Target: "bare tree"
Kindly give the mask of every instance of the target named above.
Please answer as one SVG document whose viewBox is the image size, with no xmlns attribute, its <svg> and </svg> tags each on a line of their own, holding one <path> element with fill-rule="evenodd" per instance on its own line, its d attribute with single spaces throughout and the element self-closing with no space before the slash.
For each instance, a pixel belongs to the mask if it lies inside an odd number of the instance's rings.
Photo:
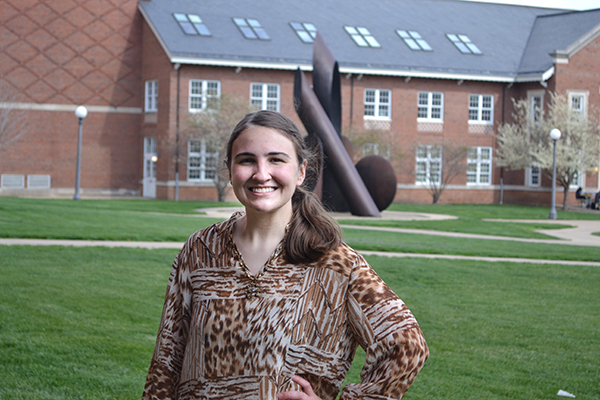
<svg viewBox="0 0 600 400">
<path fill-rule="evenodd" d="M 27 129 L 27 124 L 26 111 L 18 107 L 18 96 L 15 90 L 5 82 L 0 81 L 0 151 L 5 149 L 11 144 L 25 134 Z"/>
<path fill-rule="evenodd" d="M 189 127 L 186 131 L 186 137 L 191 140 L 196 139 L 202 141 L 205 147 L 207 152 L 212 153 L 211 158 L 215 163 L 214 168 L 213 181 L 218 192 L 218 198 L 220 202 L 224 201 L 229 190 L 229 181 L 228 172 L 222 160 L 225 155 L 226 147 L 229 136 L 238 122 L 248 113 L 254 110 L 246 99 L 222 95 L 220 98 L 208 103 L 205 109 L 191 116 L 189 123 Z"/>
<path fill-rule="evenodd" d="M 420 182 L 425 184 L 432 197 L 432 204 L 437 204 L 444 191 L 451 182 L 458 176 L 466 172 L 466 158 L 468 150 L 468 146 L 457 145 L 449 141 L 444 141 L 440 144 L 430 145 L 418 145 L 415 152 L 417 159 L 415 169 L 412 170 L 417 182 Z"/>
<path fill-rule="evenodd" d="M 566 96 L 556 93 L 551 93 L 550 102 L 547 113 L 540 109 L 535 109 L 533 118 L 530 112 L 530 106 L 526 100 L 513 101 L 515 111 L 513 115 L 515 122 L 501 125 L 498 131 L 498 146 L 496 151 L 497 165 L 508 167 L 512 169 L 524 169 L 532 166 L 540 168 L 546 176 L 552 179 L 553 154 L 553 142 L 549 135 L 550 130 L 556 128 L 563 134 L 557 142 L 556 162 L 557 170 L 557 181 L 563 188 L 564 195 L 563 202 L 563 209 L 567 208 L 569 188 L 576 180 L 579 175 L 592 170 L 597 166 L 599 133 L 598 115 L 595 110 L 591 110 L 587 114 L 574 110 Z"/>
</svg>

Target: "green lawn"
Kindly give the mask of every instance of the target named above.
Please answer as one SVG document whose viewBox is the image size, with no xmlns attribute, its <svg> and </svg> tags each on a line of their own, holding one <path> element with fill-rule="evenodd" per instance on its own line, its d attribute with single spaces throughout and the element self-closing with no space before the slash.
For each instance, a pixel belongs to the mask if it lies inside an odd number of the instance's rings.
<svg viewBox="0 0 600 400">
<path fill-rule="evenodd" d="M 599 373 L 600 335 L 600 268 L 594 267 L 376 257 L 367 257 L 372 266 L 414 312 L 430 345 L 431 357 L 405 399 L 533 399 L 554 398 L 559 389 L 574 393 L 578 399 L 600 399 Z M 140 399 L 158 326 L 167 279 L 176 250 L 9 246 L 0 247 L 0 399 L 21 400 L 65 400 Z M 120 240 L 184 241 L 192 232 L 216 221 L 196 214 L 195 209 L 221 205 L 210 203 L 134 200 L 108 201 L 37 200 L 0 197 L 0 237 L 25 237 Z M 344 229 L 345 240 L 357 249 L 424 253 L 598 261 L 598 247 L 540 244 Z M 547 219 L 548 209 L 508 206 L 434 205 L 421 206 L 393 204 L 393 210 L 417 212 L 437 212 L 459 216 L 458 221 L 430 221 L 422 228 L 466 232 L 491 224 L 482 220 L 488 218 L 521 219 Z M 535 237 L 539 235 L 526 226 L 503 222 L 507 236 Z M 357 383 L 364 354 L 360 351 L 347 379 Z M 596 218 L 600 215 L 559 212 L 559 219 Z"/>
<path fill-rule="evenodd" d="M 369 261 L 380 275 L 413 311 L 421 325 L 431 350 L 431 356 L 405 399 L 530 399 L 553 398 L 559 389 L 575 393 L 578 399 L 600 399 L 600 388 L 597 384 L 600 348 L 599 268 L 563 266 L 368 257 Z M 175 250 L 8 246 L 0 246 L 2 265 L 0 301 L 0 399 L 34 400 L 109 399 L 140 399 L 158 325 L 166 283 Z M 355 362 L 348 379 L 358 382 L 359 365 Z"/>
</svg>

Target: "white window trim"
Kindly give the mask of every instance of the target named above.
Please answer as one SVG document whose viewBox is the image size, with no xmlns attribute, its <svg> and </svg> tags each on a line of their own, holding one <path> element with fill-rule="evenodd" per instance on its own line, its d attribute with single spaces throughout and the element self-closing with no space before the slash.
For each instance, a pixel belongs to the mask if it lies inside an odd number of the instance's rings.
<svg viewBox="0 0 600 400">
<path fill-rule="evenodd" d="M 23 189 L 25 184 L 25 176 L 20 174 L 2 174 L 0 178 L 0 188 L 7 189 Z"/>
<path fill-rule="evenodd" d="M 207 168 L 207 160 L 212 157 L 217 159 L 215 163 L 215 169 L 214 173 L 217 174 L 218 164 L 218 152 L 214 152 L 212 153 L 207 151 L 206 141 L 203 139 L 192 139 L 188 141 L 188 149 L 187 172 L 187 180 L 190 182 L 213 182 L 215 178 L 206 176 Z M 192 152 L 191 149 L 192 141 L 199 141 L 201 144 L 201 148 L 200 152 Z M 196 157 L 200 159 L 200 167 L 191 167 L 190 160 L 192 157 Z M 200 171 L 199 178 L 190 178 L 190 172 L 196 170 Z"/>
<path fill-rule="evenodd" d="M 582 111 L 582 115 L 584 118 L 587 117 L 588 109 L 588 105 L 589 91 L 569 90 L 567 90 L 567 93 L 569 108 L 572 109 L 572 101 L 573 97 L 577 96 L 581 96 L 583 99 Z"/>
<path fill-rule="evenodd" d="M 208 99 L 213 98 L 220 98 L 221 94 L 221 82 L 217 80 L 190 79 L 189 83 L 188 96 L 188 109 L 190 113 L 195 113 L 204 111 L 207 107 Z M 217 95 L 207 95 L 208 83 L 217 83 Z M 201 82 L 202 91 L 200 95 L 196 94 L 192 94 L 193 82 Z M 192 108 L 192 99 L 201 98 L 201 108 Z"/>
<path fill-rule="evenodd" d="M 417 113 L 417 122 L 435 122 L 439 123 L 444 121 L 444 92 L 428 92 L 422 91 L 417 93 L 417 111 L 419 107 L 423 107 L 419 102 L 420 94 L 425 92 L 428 96 L 427 111 L 427 117 L 418 117 Z M 441 96 L 440 114 L 440 118 L 431 118 L 433 107 L 433 94 L 440 94 Z"/>
<path fill-rule="evenodd" d="M 540 97 L 540 102 L 541 106 L 540 111 L 543 111 L 544 107 L 544 99 L 545 91 L 543 90 L 530 90 L 532 91 L 527 91 L 528 109 L 528 116 L 531 122 L 535 122 L 534 119 L 534 105 L 533 98 L 538 97 Z"/>
<path fill-rule="evenodd" d="M 364 101 L 365 111 L 367 104 L 374 106 L 374 110 L 376 115 L 372 116 L 368 115 L 364 115 L 364 120 L 391 121 L 392 103 L 392 91 L 387 89 L 380 89 L 366 88 L 364 91 Z M 367 91 L 371 90 L 375 91 L 375 103 L 367 103 Z M 380 105 L 387 105 L 388 109 L 388 116 L 382 116 L 378 115 Z M 387 92 L 389 101 L 386 103 L 381 103 L 381 92 Z"/>
<path fill-rule="evenodd" d="M 416 161 L 415 166 L 415 185 L 422 185 L 441 184 L 442 177 L 443 163 L 443 156 L 441 148 L 440 151 L 440 158 L 433 158 L 431 155 L 431 149 L 436 145 L 421 145 L 418 147 L 424 147 L 427 149 L 427 153 L 426 157 L 418 157 L 418 148 L 415 157 Z M 439 162 L 439 179 L 434 182 L 430 179 L 431 177 L 431 166 L 432 162 Z M 416 172 L 417 167 L 420 162 L 426 164 L 425 175 L 426 177 L 424 181 L 419 181 Z"/>
<path fill-rule="evenodd" d="M 260 101 L 261 103 L 260 110 L 267 110 L 267 101 L 276 101 L 277 106 L 275 111 L 279 112 L 281 104 L 281 85 L 274 83 L 266 83 L 254 82 L 250 84 L 250 101 L 251 105 L 254 101 Z M 268 89 L 269 86 L 275 86 L 277 89 L 277 99 L 267 97 Z M 253 87 L 256 85 L 262 85 L 261 93 L 261 97 L 257 97 L 253 96 Z"/>
<path fill-rule="evenodd" d="M 477 158 L 470 158 L 467 154 L 467 166 L 471 164 L 476 164 L 476 169 L 474 173 L 476 179 L 475 182 L 469 182 L 467 178 L 467 186 L 490 186 L 492 183 L 492 147 L 486 146 L 472 146 L 471 149 L 476 149 L 477 154 Z M 481 171 L 483 165 L 489 165 L 489 168 L 487 174 L 489 177 L 489 182 L 482 182 L 481 176 L 485 173 Z M 484 149 L 489 150 L 490 158 L 488 159 L 482 159 L 481 154 Z M 468 178 L 469 172 L 467 168 L 467 176 Z"/>
<path fill-rule="evenodd" d="M 534 173 L 533 168 L 535 167 L 531 166 L 527 168 L 526 169 L 526 182 L 528 187 L 540 187 L 541 185 L 541 180 L 542 176 L 541 172 L 541 168 L 537 167 L 537 173 Z M 533 177 L 537 175 L 537 183 L 533 183 Z"/>
<path fill-rule="evenodd" d="M 144 109 L 145 113 L 155 113 L 158 111 L 157 107 L 158 97 L 158 80 L 146 80 L 145 83 Z"/>
<path fill-rule="evenodd" d="M 477 120 L 471 120 L 469 116 L 468 124 L 485 125 L 494 125 L 494 96 L 489 94 L 475 94 L 473 93 L 469 95 L 469 114 L 471 110 L 476 108 L 470 107 L 470 100 L 471 96 L 478 96 L 478 104 L 477 108 L 478 116 Z M 484 111 L 483 104 L 483 96 L 490 96 L 491 98 L 490 119 L 490 121 L 486 121 L 482 119 L 483 109 Z"/>
<path fill-rule="evenodd" d="M 27 189 L 50 189 L 51 185 L 51 176 L 46 174 L 42 175 L 33 174 L 27 176 Z"/>
</svg>

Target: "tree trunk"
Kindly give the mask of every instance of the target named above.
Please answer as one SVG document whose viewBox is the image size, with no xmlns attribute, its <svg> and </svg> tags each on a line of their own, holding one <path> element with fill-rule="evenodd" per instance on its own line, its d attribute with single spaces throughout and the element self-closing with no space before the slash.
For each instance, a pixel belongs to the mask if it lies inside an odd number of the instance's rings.
<svg viewBox="0 0 600 400">
<path fill-rule="evenodd" d="M 567 186 L 563 186 L 563 196 L 564 194 L 563 201 L 563 210 L 567 210 L 568 204 L 569 186 L 568 184 Z"/>
</svg>

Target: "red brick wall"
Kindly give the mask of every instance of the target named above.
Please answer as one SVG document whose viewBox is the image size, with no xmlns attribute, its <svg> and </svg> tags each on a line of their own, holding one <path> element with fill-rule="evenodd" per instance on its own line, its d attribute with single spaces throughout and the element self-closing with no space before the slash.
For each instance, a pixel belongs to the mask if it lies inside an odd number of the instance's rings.
<svg viewBox="0 0 600 400">
<path fill-rule="evenodd" d="M 71 1 L 29 0 L 7 0 L 0 3 L 0 83 L 12 89 L 17 94 L 11 101 L 45 106 L 53 104 L 74 106 L 83 104 L 89 106 L 140 107 L 142 98 L 140 88 L 141 64 L 141 21 L 136 2 L 123 0 L 75 2 Z M 141 176 L 141 147 L 139 143 L 140 114 L 132 113 L 109 113 L 92 111 L 84 121 L 83 130 L 81 188 L 138 190 Z M 26 112 L 28 128 L 19 140 L 4 146 L 0 156 L 0 174 L 50 174 L 53 188 L 74 187 L 77 147 L 77 120 L 72 111 L 30 111 Z"/>
</svg>

